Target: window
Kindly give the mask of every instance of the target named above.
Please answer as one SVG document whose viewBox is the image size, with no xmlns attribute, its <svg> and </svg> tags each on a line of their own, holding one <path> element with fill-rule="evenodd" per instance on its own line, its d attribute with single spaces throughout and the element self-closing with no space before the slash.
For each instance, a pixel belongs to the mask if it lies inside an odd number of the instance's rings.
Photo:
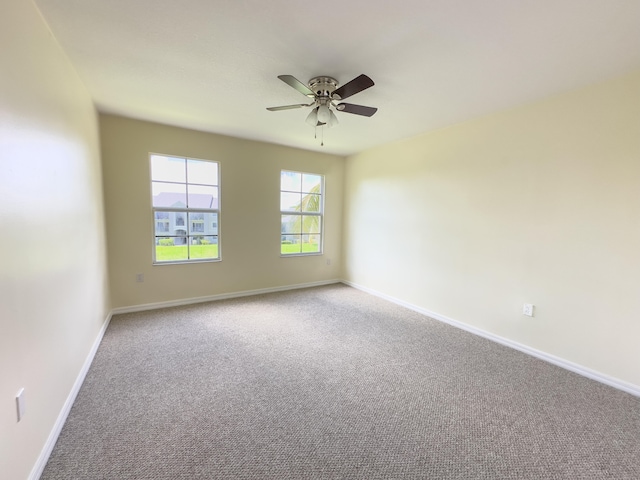
<svg viewBox="0 0 640 480">
<path fill-rule="evenodd" d="M 154 221 L 154 263 L 175 263 L 218 260 L 220 258 L 218 225 L 219 221 L 219 167 L 217 162 L 151 154 L 152 206 Z"/>
<path fill-rule="evenodd" d="M 169 214 L 166 212 L 157 212 L 156 217 L 155 215 L 156 225 L 156 231 L 159 232 L 168 232 L 169 230 Z"/>
<path fill-rule="evenodd" d="M 281 177 L 280 206 L 281 210 L 281 255 L 291 255 L 318 254 L 322 252 L 323 197 L 323 176 L 319 175 L 282 170 Z"/>
<path fill-rule="evenodd" d="M 195 213 L 191 215 L 191 231 L 193 232 L 204 233 L 204 213 Z"/>
</svg>

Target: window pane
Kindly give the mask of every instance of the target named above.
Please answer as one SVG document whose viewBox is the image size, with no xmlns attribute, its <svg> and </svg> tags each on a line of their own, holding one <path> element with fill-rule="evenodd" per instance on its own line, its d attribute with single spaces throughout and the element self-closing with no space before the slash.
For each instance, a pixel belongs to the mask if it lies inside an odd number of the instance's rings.
<svg viewBox="0 0 640 480">
<path fill-rule="evenodd" d="M 297 215 L 281 215 L 281 233 L 286 234 L 301 233 L 301 216 Z"/>
<path fill-rule="evenodd" d="M 321 230 L 320 227 L 321 220 L 320 216 L 309 216 L 305 215 L 303 218 L 302 232 L 312 234 L 319 234 Z M 291 233 L 296 233 L 295 231 Z"/>
<path fill-rule="evenodd" d="M 186 207 L 186 185 L 173 184 L 158 182 L 152 182 L 153 207 L 178 207 L 182 208 Z"/>
<path fill-rule="evenodd" d="M 320 193 L 321 177 L 320 175 L 304 174 L 302 176 L 302 192 L 305 193 L 311 192 L 314 193 Z"/>
<path fill-rule="evenodd" d="M 186 182 L 185 169 L 185 159 L 181 158 L 152 155 L 151 160 L 152 180 L 158 181 L 181 182 Z"/>
<path fill-rule="evenodd" d="M 302 197 L 302 211 L 309 212 L 320 212 L 321 195 L 307 194 Z"/>
<path fill-rule="evenodd" d="M 186 243 L 184 237 L 156 237 L 156 262 L 188 260 L 188 252 Z"/>
<path fill-rule="evenodd" d="M 188 213 L 188 219 L 189 235 L 217 235 L 218 229 L 217 213 L 195 212 Z M 185 214 L 181 212 L 183 216 Z"/>
<path fill-rule="evenodd" d="M 217 236 L 196 236 L 191 238 L 189 249 L 191 259 L 207 259 L 218 258 L 218 241 Z"/>
<path fill-rule="evenodd" d="M 281 192 L 281 211 L 299 211 L 301 200 L 301 196 L 299 193 L 295 193 Z"/>
<path fill-rule="evenodd" d="M 287 171 L 281 171 L 281 190 L 300 192 L 302 187 L 301 178 L 303 176 L 299 173 Z"/>
<path fill-rule="evenodd" d="M 320 235 L 302 235 L 302 253 L 316 253 L 320 251 Z"/>
<path fill-rule="evenodd" d="M 155 232 L 155 236 L 172 236 L 177 235 L 181 236 L 186 235 L 186 231 L 185 226 L 186 226 L 185 219 L 186 214 L 183 212 L 155 212 L 154 216 Z"/>
<path fill-rule="evenodd" d="M 281 254 L 301 253 L 301 237 L 298 235 L 281 235 Z"/>
<path fill-rule="evenodd" d="M 207 185 L 218 185 L 218 174 L 217 163 L 213 162 L 192 160 L 190 158 L 187 162 L 187 173 L 188 183 L 202 184 Z"/>
<path fill-rule="evenodd" d="M 207 208 L 218 209 L 218 187 L 194 185 L 189 185 L 188 190 L 188 208 Z"/>
</svg>

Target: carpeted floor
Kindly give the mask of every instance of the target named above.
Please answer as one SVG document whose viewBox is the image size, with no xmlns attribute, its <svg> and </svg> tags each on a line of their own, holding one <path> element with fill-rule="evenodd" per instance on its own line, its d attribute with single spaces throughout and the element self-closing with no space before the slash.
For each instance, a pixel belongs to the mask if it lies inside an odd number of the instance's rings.
<svg viewBox="0 0 640 480">
<path fill-rule="evenodd" d="M 343 285 L 335 285 L 189 306 L 114 316 L 41 479 L 65 479 L 478 479 L 640 479 L 640 399 Z"/>
</svg>

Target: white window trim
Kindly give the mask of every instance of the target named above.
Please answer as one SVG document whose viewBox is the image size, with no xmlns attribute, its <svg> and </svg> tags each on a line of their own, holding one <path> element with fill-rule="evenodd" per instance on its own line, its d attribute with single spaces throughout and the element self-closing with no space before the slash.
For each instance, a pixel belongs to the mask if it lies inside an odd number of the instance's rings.
<svg viewBox="0 0 640 480">
<path fill-rule="evenodd" d="M 280 220 L 283 215 L 311 215 L 320 217 L 320 247 L 318 252 L 281 253 L 280 251 L 280 258 L 302 257 L 311 256 L 319 256 L 324 255 L 324 245 L 325 223 L 324 219 L 325 201 L 325 175 L 320 173 L 299 171 L 284 168 L 280 169 L 280 176 L 283 171 L 317 176 L 321 176 L 320 212 L 308 212 L 286 211 L 280 210 Z M 279 191 L 279 193 L 285 192 L 300 194 L 304 192 L 299 191 L 283 190 L 281 185 Z"/>
<path fill-rule="evenodd" d="M 153 207 L 153 191 L 150 187 L 151 203 L 152 233 L 151 237 L 152 241 L 152 265 L 157 266 L 183 264 L 222 262 L 221 227 L 221 180 L 221 163 L 218 161 L 184 156 L 153 152 L 149 152 L 149 185 L 152 186 L 153 182 L 151 160 L 153 156 L 159 156 L 214 163 L 217 164 L 217 169 L 218 207 L 214 209 L 186 208 L 174 207 Z M 155 213 L 164 211 L 169 212 L 181 212 L 186 213 L 185 229 L 189 232 L 188 223 L 189 213 L 217 213 L 217 232 L 218 258 L 205 258 L 189 259 L 170 261 L 157 261 L 156 256 L 156 239 L 159 235 L 156 235 L 156 224 Z M 188 194 L 188 186 L 193 185 L 210 186 L 197 183 L 189 183 L 187 178 L 185 183 L 177 182 L 163 181 L 163 183 L 171 183 L 181 185 L 187 184 L 187 196 Z M 176 237 L 176 235 L 161 235 L 163 237 Z"/>
</svg>

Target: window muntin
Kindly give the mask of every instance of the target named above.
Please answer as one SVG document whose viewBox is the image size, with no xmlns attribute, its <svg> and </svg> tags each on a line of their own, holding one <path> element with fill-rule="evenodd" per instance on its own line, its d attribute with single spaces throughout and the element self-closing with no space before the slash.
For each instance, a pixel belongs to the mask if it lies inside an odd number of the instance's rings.
<svg viewBox="0 0 640 480">
<path fill-rule="evenodd" d="M 281 255 L 287 255 L 322 254 L 323 197 L 324 179 L 322 175 L 282 170 L 281 175 L 280 205 L 281 211 Z"/>
<path fill-rule="evenodd" d="M 219 163 L 211 161 L 151 154 L 150 158 L 151 162 L 152 204 L 154 220 L 154 264 L 198 261 L 211 261 L 220 259 L 218 226 L 219 222 Z"/>
</svg>

